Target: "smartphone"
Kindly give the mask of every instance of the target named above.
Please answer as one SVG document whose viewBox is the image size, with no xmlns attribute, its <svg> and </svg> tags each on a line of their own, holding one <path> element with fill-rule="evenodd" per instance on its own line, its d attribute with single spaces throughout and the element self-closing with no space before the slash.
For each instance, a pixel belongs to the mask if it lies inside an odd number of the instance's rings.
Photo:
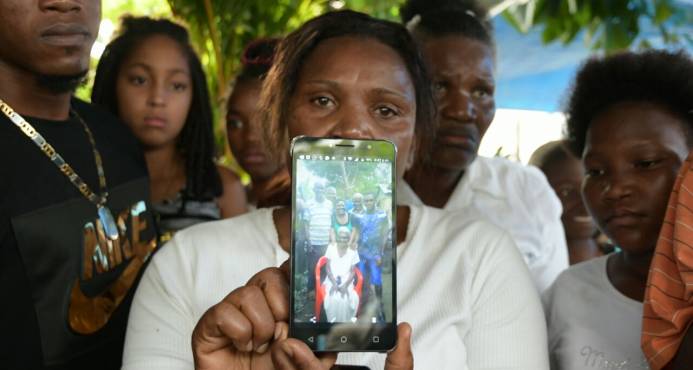
<svg viewBox="0 0 693 370">
<path fill-rule="evenodd" d="M 396 343 L 396 232 L 395 171 L 396 147 L 392 142 L 385 140 L 357 140 L 305 137 L 294 138 L 291 146 L 292 204 L 290 322 L 290 336 L 302 340 L 315 352 L 373 351 L 382 352 L 392 349 Z"/>
</svg>

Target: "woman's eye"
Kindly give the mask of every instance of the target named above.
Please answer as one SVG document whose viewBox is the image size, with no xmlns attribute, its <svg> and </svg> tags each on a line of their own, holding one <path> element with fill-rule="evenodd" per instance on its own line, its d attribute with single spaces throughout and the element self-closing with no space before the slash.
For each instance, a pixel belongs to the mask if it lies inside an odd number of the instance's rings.
<svg viewBox="0 0 693 370">
<path fill-rule="evenodd" d="M 376 108 L 376 113 L 380 116 L 384 118 L 388 118 L 399 115 L 398 114 L 398 113 L 395 109 L 385 106 L 381 106 Z"/>
<path fill-rule="evenodd" d="M 239 119 L 233 118 L 229 118 L 231 119 L 227 119 L 227 127 L 231 129 L 239 129 L 243 128 L 244 124 L 242 123 L 244 122 Z"/>
<path fill-rule="evenodd" d="M 173 85 L 172 86 L 174 91 L 185 91 L 187 88 L 188 87 L 187 84 L 183 83 L 173 83 Z"/>
<path fill-rule="evenodd" d="M 137 86 L 143 85 L 146 81 L 146 80 L 144 77 L 140 76 L 131 76 L 129 79 L 130 83 Z"/>
<path fill-rule="evenodd" d="M 662 161 L 658 160 L 640 160 L 635 163 L 635 167 L 638 168 L 644 168 L 644 169 L 653 167 L 660 163 Z"/>
<path fill-rule="evenodd" d="M 334 105 L 334 104 L 333 100 L 327 97 L 322 96 L 311 99 L 312 103 L 321 107 L 328 107 Z"/>
</svg>

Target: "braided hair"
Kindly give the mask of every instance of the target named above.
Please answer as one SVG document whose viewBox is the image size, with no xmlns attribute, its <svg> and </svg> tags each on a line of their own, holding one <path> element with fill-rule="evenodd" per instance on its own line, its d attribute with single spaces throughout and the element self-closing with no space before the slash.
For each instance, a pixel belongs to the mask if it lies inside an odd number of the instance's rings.
<svg viewBox="0 0 693 370">
<path fill-rule="evenodd" d="M 246 47 L 241 57 L 242 68 L 236 79 L 236 82 L 251 80 L 263 80 L 265 76 L 273 64 L 275 51 L 280 39 L 276 38 L 263 38 L 251 41 Z"/>
<path fill-rule="evenodd" d="M 184 199 L 208 200 L 220 196 L 223 191 L 221 180 L 215 162 L 215 148 L 213 130 L 213 117 L 206 79 L 201 63 L 190 42 L 188 31 L 181 25 L 165 19 L 154 19 L 147 17 L 137 17 L 127 16 L 122 19 L 121 27 L 118 36 L 107 45 L 97 67 L 91 98 L 92 102 L 103 107 L 115 115 L 119 114 L 116 90 L 116 82 L 123 61 L 144 41 L 151 36 L 162 35 L 169 37 L 178 43 L 188 62 L 192 81 L 192 101 L 185 123 L 178 137 L 176 147 L 185 162 L 186 184 Z"/>
</svg>

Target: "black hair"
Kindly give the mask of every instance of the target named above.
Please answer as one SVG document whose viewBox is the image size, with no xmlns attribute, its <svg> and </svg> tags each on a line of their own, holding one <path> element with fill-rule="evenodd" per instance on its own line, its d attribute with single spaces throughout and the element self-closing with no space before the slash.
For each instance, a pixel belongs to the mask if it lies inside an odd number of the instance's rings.
<svg viewBox="0 0 693 370">
<path fill-rule="evenodd" d="M 485 7 L 473 0 L 408 0 L 400 9 L 401 20 L 416 38 L 441 37 L 451 35 L 459 35 L 479 41 L 495 50 L 495 42 L 493 34 L 493 26 L 488 16 L 488 11 Z"/>
<path fill-rule="evenodd" d="M 119 35 L 108 44 L 98 64 L 91 98 L 93 103 L 100 105 L 116 115 L 118 114 L 118 104 L 116 90 L 116 82 L 123 61 L 147 38 L 157 35 L 164 35 L 177 42 L 188 61 L 192 83 L 192 102 L 184 125 L 178 137 L 177 149 L 185 161 L 186 185 L 184 197 L 190 199 L 209 199 L 220 196 L 223 191 L 221 180 L 215 162 L 215 152 L 213 128 L 213 117 L 205 74 L 199 59 L 192 47 L 187 30 L 182 26 L 169 20 L 127 16 L 122 19 Z"/>
<path fill-rule="evenodd" d="M 683 118 L 687 124 L 683 129 L 690 143 L 693 130 L 693 60 L 683 51 L 673 52 L 661 50 L 652 50 L 643 52 L 626 52 L 604 57 L 593 58 L 584 63 L 578 72 L 572 86 L 566 109 L 568 117 L 567 125 L 568 137 L 571 149 L 580 158 L 584 149 L 587 132 L 595 117 L 616 104 L 624 102 L 646 102 L 660 105 Z"/>
<path fill-rule="evenodd" d="M 546 172 L 547 168 L 560 163 L 568 159 L 578 160 L 569 149 L 565 140 L 558 140 L 554 141 L 551 141 L 537 148 L 531 156 L 528 163 L 537 167 L 544 172 Z"/>
<path fill-rule="evenodd" d="M 416 110 L 415 138 L 421 157 L 427 158 L 433 136 L 436 130 L 436 109 L 426 67 L 416 44 L 405 28 L 397 23 L 373 18 L 365 14 L 348 10 L 344 10 L 325 14 L 312 19 L 290 34 L 280 42 L 275 57 L 275 62 L 265 80 L 261 96 L 260 109 L 262 121 L 268 128 L 264 130 L 269 147 L 279 159 L 286 153 L 289 142 L 287 129 L 289 102 L 296 86 L 303 63 L 320 43 L 331 38 L 344 37 L 357 37 L 375 40 L 393 49 L 402 59 L 410 75 L 415 90 Z"/>
<path fill-rule="evenodd" d="M 236 82 L 251 80 L 263 80 L 265 76 L 273 64 L 275 51 L 280 40 L 277 38 L 264 38 L 251 41 L 245 48 L 241 57 L 241 61 L 242 67 L 240 72 L 236 78 Z"/>
</svg>

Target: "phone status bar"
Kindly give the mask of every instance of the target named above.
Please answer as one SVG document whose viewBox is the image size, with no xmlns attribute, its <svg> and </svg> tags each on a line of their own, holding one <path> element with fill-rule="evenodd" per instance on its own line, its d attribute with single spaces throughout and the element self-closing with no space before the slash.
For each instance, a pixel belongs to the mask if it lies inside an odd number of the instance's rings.
<svg viewBox="0 0 693 370">
<path fill-rule="evenodd" d="M 372 162 L 389 163 L 390 161 L 384 158 L 364 157 L 342 156 L 316 155 L 305 155 L 301 154 L 303 155 L 299 155 L 299 159 L 302 160 L 330 161 L 338 161 L 361 162 Z"/>
</svg>

